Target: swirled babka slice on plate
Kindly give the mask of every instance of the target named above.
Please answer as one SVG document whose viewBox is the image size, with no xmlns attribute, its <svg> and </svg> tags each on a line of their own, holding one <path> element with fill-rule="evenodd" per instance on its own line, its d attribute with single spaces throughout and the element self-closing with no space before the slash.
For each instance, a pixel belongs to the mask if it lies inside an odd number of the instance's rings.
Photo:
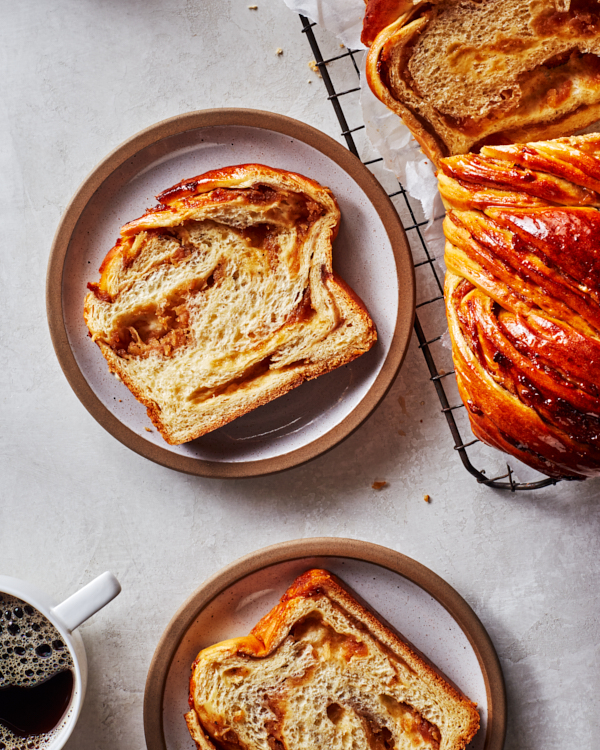
<svg viewBox="0 0 600 750">
<path fill-rule="evenodd" d="M 325 570 L 310 570 L 295 580 L 274 609 L 262 618 L 248 636 L 224 641 L 201 651 L 192 667 L 187 725 L 199 750 L 361 750 L 462 750 L 480 728 L 477 707 L 373 613 L 360 604 L 340 580 Z"/>
<path fill-rule="evenodd" d="M 90 284 L 83 315 L 93 340 L 98 344 L 111 369 L 147 408 L 150 418 L 168 443 L 180 445 L 219 427 L 303 383 L 348 362 L 368 351 L 376 339 L 376 329 L 361 299 L 332 271 L 332 246 L 340 221 L 340 213 L 332 192 L 304 176 L 260 165 L 250 164 L 221 169 L 179 183 L 158 196 L 159 206 L 121 228 L 121 238 L 102 262 L 100 283 Z"/>
<path fill-rule="evenodd" d="M 522 142 L 570 135 L 600 119 L 600 4 L 594 0 L 413 0 L 368 0 L 362 38 L 370 48 L 367 60 L 367 80 L 375 95 L 402 119 L 420 144 L 425 154 L 437 165 L 441 157 L 479 150 L 483 144 Z"/>
<path fill-rule="evenodd" d="M 458 385 L 476 436 L 492 446 L 502 449 L 549 476 L 581 478 L 600 475 L 600 135 L 595 134 L 544 142 L 483 148 L 481 155 L 454 156 L 440 161 L 439 186 L 448 211 L 444 222 L 446 269 L 445 298 Z"/>
</svg>

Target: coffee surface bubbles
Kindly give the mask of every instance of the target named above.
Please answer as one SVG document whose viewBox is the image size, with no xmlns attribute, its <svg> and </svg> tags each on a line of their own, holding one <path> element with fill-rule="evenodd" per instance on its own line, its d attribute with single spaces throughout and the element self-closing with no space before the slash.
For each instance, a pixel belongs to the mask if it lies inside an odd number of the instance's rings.
<svg viewBox="0 0 600 750">
<path fill-rule="evenodd" d="M 2 715 L 3 691 L 5 696 L 4 703 L 8 704 L 8 696 L 20 692 L 30 700 L 38 691 L 14 690 L 22 688 L 33 688 L 54 678 L 61 673 L 73 670 L 73 659 L 59 632 L 41 613 L 25 602 L 13 596 L 0 592 L 0 750 L 42 750 L 50 746 L 60 726 L 41 734 L 31 734 L 17 727 L 10 727 L 10 719 Z M 70 679 L 70 693 L 66 698 L 65 707 L 69 705 L 74 680 Z M 56 718 L 56 724 L 60 723 L 63 711 Z M 44 710 L 44 706 L 40 706 L 40 715 Z M 59 679 L 56 684 L 65 680 Z"/>
</svg>

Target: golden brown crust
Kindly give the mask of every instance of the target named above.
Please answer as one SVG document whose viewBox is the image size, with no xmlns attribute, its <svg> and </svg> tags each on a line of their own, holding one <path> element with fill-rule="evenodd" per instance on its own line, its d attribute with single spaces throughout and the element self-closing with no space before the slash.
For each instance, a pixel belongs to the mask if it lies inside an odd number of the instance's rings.
<svg viewBox="0 0 600 750">
<path fill-rule="evenodd" d="M 410 672 L 427 677 L 429 689 L 437 691 L 453 704 L 462 706 L 464 725 L 455 741 L 448 745 L 445 739 L 441 747 L 462 750 L 475 735 L 479 727 L 479 715 L 474 704 L 454 686 L 428 661 L 387 623 L 364 603 L 338 578 L 325 570 L 312 569 L 297 578 L 283 595 L 279 603 L 257 623 L 248 636 L 223 642 L 200 653 L 192 667 L 189 702 L 191 709 L 186 719 L 192 735 L 200 748 L 204 737 L 213 740 L 216 731 L 219 744 L 223 744 L 224 719 L 197 703 L 198 689 L 196 667 L 203 671 L 212 659 L 224 654 L 233 659 L 238 656 L 260 659 L 273 655 L 288 636 L 295 625 L 302 621 L 308 609 L 303 604 L 308 601 L 314 601 L 317 608 L 320 601 L 326 601 L 343 613 L 343 617 L 360 632 L 367 633 L 377 641 L 380 649 L 389 654 L 391 659 L 401 662 Z M 440 738 L 436 728 L 420 719 L 420 726 L 426 737 L 433 738 L 433 746 L 439 746 Z M 350 638 L 351 652 L 362 653 L 362 646 Z M 274 728 L 275 738 L 278 730 Z"/>
<path fill-rule="evenodd" d="M 195 710 L 191 706 L 190 710 L 184 716 L 188 730 L 198 750 L 214 750 L 215 747 L 205 734 L 203 730 Z"/>
<path fill-rule="evenodd" d="M 413 7 L 402 8 L 403 12 L 392 22 L 380 31 L 370 46 L 366 61 L 366 76 L 369 86 L 377 98 L 398 115 L 419 143 L 424 154 L 435 164 L 444 156 L 448 155 L 448 150 L 444 143 L 436 134 L 432 127 L 403 102 L 393 95 L 382 76 L 382 56 L 387 47 L 399 49 L 407 45 L 425 28 L 428 18 L 418 18 L 419 9 L 426 4 L 422 2 Z"/>
<path fill-rule="evenodd" d="M 374 637 L 389 647 L 391 646 L 395 654 L 402 654 L 404 659 L 409 659 L 411 669 L 419 668 L 428 673 L 440 688 L 452 695 L 455 699 L 475 710 L 476 705 L 472 702 L 415 647 L 396 631 L 387 621 L 335 575 L 323 569 L 311 569 L 297 578 L 282 597 L 279 604 L 259 621 L 250 633 L 262 644 L 261 653 L 256 652 L 256 656 L 269 654 L 285 636 L 291 613 L 296 609 L 299 600 L 325 596 L 339 604 L 342 608 L 370 630 Z M 479 714 L 475 711 L 470 713 L 475 727 L 471 735 L 464 743 L 468 743 L 479 727 Z"/>
<path fill-rule="evenodd" d="M 512 0 L 513 18 L 507 16 L 504 30 L 486 29 L 486 14 L 481 11 L 483 28 L 477 40 L 462 27 L 473 16 L 493 0 L 481 0 L 470 9 L 453 0 L 368 0 L 362 41 L 370 47 L 366 64 L 367 81 L 374 94 L 403 120 L 421 146 L 424 153 L 437 166 L 443 157 L 477 150 L 489 143 L 504 144 L 554 138 L 581 130 L 600 119 L 600 57 L 597 43 L 600 17 L 596 4 L 573 3 L 563 12 L 557 12 L 554 2 L 528 3 Z M 475 84 L 480 85 L 488 69 L 497 73 L 503 69 L 506 73 L 484 102 L 482 93 L 477 104 L 468 101 Z M 428 71 L 447 64 L 443 82 Z M 439 50 L 437 63 L 431 56 L 442 42 L 448 49 Z M 453 86 L 456 90 L 456 96 L 440 93 Z M 442 37 L 438 30 L 451 17 Z M 433 39 L 427 36 L 435 28 Z"/>
<path fill-rule="evenodd" d="M 302 362 L 294 369 L 289 368 L 285 384 L 273 386 L 265 391 L 249 405 L 230 410 L 212 422 L 210 428 L 198 427 L 186 440 L 192 440 L 221 427 L 259 407 L 287 393 L 305 382 L 316 378 L 349 363 L 369 350 L 376 338 L 375 327 L 362 300 L 336 274 L 331 274 L 327 283 L 338 288 L 349 297 L 348 303 L 354 307 L 353 317 L 360 317 L 371 331 L 371 336 L 366 342 L 364 348 L 347 351 L 344 356 L 332 359 L 325 363 L 307 364 Z M 160 407 L 153 401 L 146 397 L 144 390 L 119 366 L 118 355 L 100 339 L 96 342 L 107 361 L 110 369 L 128 388 L 137 400 L 146 407 L 148 416 L 168 444 L 177 445 L 181 441 L 171 438 L 168 427 L 162 419 Z"/>
<path fill-rule="evenodd" d="M 339 229 L 340 213 L 332 191 L 299 174 L 250 163 L 216 170 L 181 182 L 158 195 L 159 204 L 122 228 L 120 239 L 103 260 L 99 283 L 89 285 L 83 314 L 91 334 L 112 370 L 146 408 L 150 418 L 168 444 L 187 442 L 220 427 L 302 384 L 349 362 L 367 351 L 376 340 L 376 329 L 362 301 L 332 271 L 331 244 Z M 107 310 L 131 289 L 127 274 L 141 264 L 143 273 L 153 273 L 154 268 L 171 268 L 176 275 L 195 251 L 185 238 L 189 221 L 192 228 L 206 216 L 218 229 L 226 211 L 234 218 L 230 234 L 244 242 L 257 259 L 246 261 L 250 277 L 258 272 L 264 276 L 284 267 L 288 280 L 299 278 L 300 248 L 309 261 L 307 281 L 311 292 L 277 329 L 269 332 L 270 349 L 260 356 L 262 339 L 251 330 L 241 355 L 255 362 L 242 367 L 244 373 L 225 381 L 222 387 L 205 395 L 202 383 L 198 384 L 204 417 L 182 431 L 172 429 L 173 415 L 166 417 L 159 398 L 127 365 L 128 360 L 163 357 L 166 361 L 193 344 L 195 335 L 190 322 L 190 308 L 198 309 L 198 299 L 220 285 L 223 275 L 220 265 L 215 266 L 210 276 L 194 279 L 179 274 L 178 279 L 187 279 L 158 304 L 154 303 L 150 313 L 138 305 L 133 322 L 121 311 L 114 331 L 106 333 L 96 321 L 102 310 Z M 274 343 L 298 335 L 305 323 L 309 327 L 313 307 L 324 293 L 321 309 L 337 308 L 338 326 L 355 324 L 364 336 L 347 336 L 347 342 L 325 356 L 306 350 L 297 360 L 271 366 Z M 140 256 L 153 242 L 162 242 L 157 261 Z M 275 231 L 283 232 L 283 239 L 294 236 L 294 249 L 280 249 Z M 335 325 L 331 322 L 328 336 L 335 333 Z M 234 348 L 234 355 L 240 359 L 239 348 Z M 244 223 L 246 211 L 251 223 Z M 284 333 L 277 339 L 277 330 Z"/>
<path fill-rule="evenodd" d="M 371 46 L 380 32 L 391 24 L 412 7 L 412 0 L 366 0 L 366 7 L 361 38 L 362 43 L 369 47 Z"/>
<path fill-rule="evenodd" d="M 583 478 L 600 474 L 600 249 L 600 181 L 600 136 L 593 135 L 535 143 L 484 148 L 481 156 L 469 155 L 444 159 L 440 165 L 441 189 L 448 212 L 445 222 L 447 273 L 445 295 L 458 386 L 477 438 L 511 454 L 549 476 Z M 529 203 L 531 195 L 537 199 L 536 206 Z M 513 195 L 512 204 L 504 198 Z"/>
<path fill-rule="evenodd" d="M 213 420 L 209 429 L 200 426 L 187 437 L 186 442 L 213 431 L 289 392 L 305 382 L 316 378 L 352 361 L 368 351 L 367 347 L 363 350 L 348 352 L 346 356 L 337 358 L 327 363 L 299 366 L 299 372 L 290 371 L 286 384 L 276 386 L 264 391 L 251 405 L 234 409 Z M 154 425 L 168 444 L 175 445 L 180 444 L 179 439 L 172 439 L 162 418 L 160 407 L 154 402 L 147 398 L 144 391 L 137 386 L 124 372 L 111 368 L 111 372 L 116 373 L 138 401 L 146 407 L 148 416 Z M 113 350 L 97 340 L 97 343 L 110 365 L 111 359 L 115 356 Z"/>
<path fill-rule="evenodd" d="M 156 197 L 160 204 L 175 206 L 179 205 L 181 200 L 206 193 L 220 187 L 232 188 L 252 177 L 259 179 L 267 173 L 271 176 L 278 176 L 286 182 L 291 181 L 305 187 L 309 185 L 314 189 L 318 191 L 326 190 L 333 197 L 331 191 L 310 178 L 300 174 L 255 163 L 248 163 L 213 170 L 198 176 L 184 180 L 162 192 Z"/>
</svg>

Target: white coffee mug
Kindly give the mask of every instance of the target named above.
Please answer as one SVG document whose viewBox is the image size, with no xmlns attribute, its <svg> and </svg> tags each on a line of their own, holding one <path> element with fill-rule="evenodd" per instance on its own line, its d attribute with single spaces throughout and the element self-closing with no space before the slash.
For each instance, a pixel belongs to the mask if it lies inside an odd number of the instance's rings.
<svg viewBox="0 0 600 750">
<path fill-rule="evenodd" d="M 51 597 L 30 583 L 6 576 L 0 576 L 0 592 L 13 596 L 29 604 L 37 610 L 58 630 L 70 652 L 73 662 L 74 684 L 70 704 L 61 721 L 60 726 L 48 750 L 59 750 L 65 745 L 75 726 L 82 707 L 87 681 L 87 661 L 83 641 L 76 629 L 118 595 L 122 588 L 113 573 L 105 572 L 58 605 Z"/>
</svg>

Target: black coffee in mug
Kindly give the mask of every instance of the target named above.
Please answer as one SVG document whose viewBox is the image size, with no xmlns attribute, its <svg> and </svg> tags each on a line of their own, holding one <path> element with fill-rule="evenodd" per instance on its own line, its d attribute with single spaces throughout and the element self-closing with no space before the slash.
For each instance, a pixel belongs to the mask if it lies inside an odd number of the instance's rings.
<svg viewBox="0 0 600 750">
<path fill-rule="evenodd" d="M 0 592 L 0 750 L 42 750 L 50 746 L 60 726 L 71 701 L 74 683 L 73 660 L 58 631 L 40 612 L 25 602 L 13 596 Z"/>
</svg>

